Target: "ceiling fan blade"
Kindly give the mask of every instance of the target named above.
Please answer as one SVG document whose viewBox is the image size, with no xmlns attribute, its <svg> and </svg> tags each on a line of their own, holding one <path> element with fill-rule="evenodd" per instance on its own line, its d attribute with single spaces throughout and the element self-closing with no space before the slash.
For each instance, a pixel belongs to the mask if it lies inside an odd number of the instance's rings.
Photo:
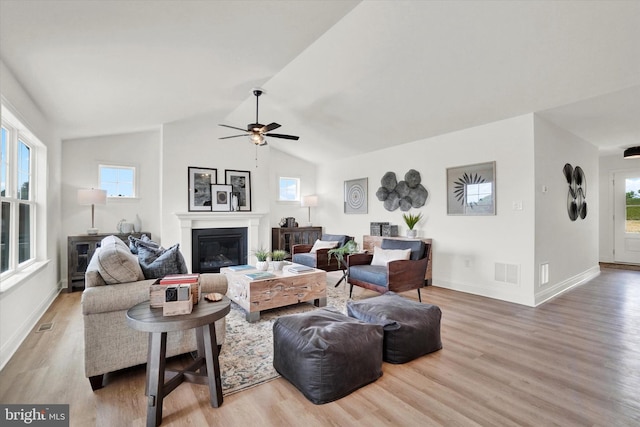
<svg viewBox="0 0 640 427">
<path fill-rule="evenodd" d="M 288 135 L 280 134 L 266 133 L 268 134 L 264 134 L 264 136 L 279 138 L 293 140 L 299 140 L 299 137 L 297 136 Z"/>
<path fill-rule="evenodd" d="M 277 123 L 273 122 L 263 127 L 262 130 L 263 133 L 271 131 L 281 127 L 281 125 Z"/>
<path fill-rule="evenodd" d="M 247 130 L 242 128 L 232 126 L 223 124 L 219 124 L 219 126 L 221 126 L 233 129 L 242 131 L 247 132 Z"/>
<path fill-rule="evenodd" d="M 240 135 L 235 135 L 231 136 L 221 137 L 218 139 L 227 139 L 239 137 L 246 137 L 247 135 L 248 134 L 244 134 Z"/>
</svg>

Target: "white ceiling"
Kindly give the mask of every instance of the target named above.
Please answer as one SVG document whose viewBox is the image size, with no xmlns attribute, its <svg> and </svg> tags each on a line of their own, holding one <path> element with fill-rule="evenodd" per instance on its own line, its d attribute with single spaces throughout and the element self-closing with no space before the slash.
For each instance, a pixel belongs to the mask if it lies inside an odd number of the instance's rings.
<svg viewBox="0 0 640 427">
<path fill-rule="evenodd" d="M 136 131 L 195 116 L 211 117 L 211 121 L 243 127 L 256 117 L 251 88 L 261 86 L 267 90 L 260 103 L 261 123 L 276 121 L 283 126 L 276 132 L 301 136 L 300 142 L 270 139 L 269 145 L 311 161 L 325 161 L 338 152 L 343 156 L 354 155 L 535 111 L 600 147 L 602 153 L 614 153 L 640 142 L 640 1 L 536 1 L 518 2 L 484 1 L 118 1 L 0 0 L 0 57 L 65 139 Z M 233 130 L 220 128 L 212 138 L 233 134 Z M 230 144 L 248 143 L 245 138 L 226 140 Z"/>
</svg>

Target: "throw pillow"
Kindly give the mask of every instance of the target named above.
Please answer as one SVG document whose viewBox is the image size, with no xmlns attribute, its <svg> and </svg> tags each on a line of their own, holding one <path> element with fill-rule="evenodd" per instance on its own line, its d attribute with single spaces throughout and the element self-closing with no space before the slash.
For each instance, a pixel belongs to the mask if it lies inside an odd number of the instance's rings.
<svg viewBox="0 0 640 427">
<path fill-rule="evenodd" d="M 399 260 L 409 260 L 411 253 L 411 249 L 382 249 L 376 246 L 374 249 L 374 253 L 371 265 L 386 266 L 388 262 Z"/>
<path fill-rule="evenodd" d="M 106 284 L 112 284 L 132 282 L 144 279 L 143 273 L 138 262 L 138 258 L 132 254 L 126 244 L 116 237 L 113 239 L 103 239 L 100 249 L 97 253 L 97 264 L 98 272 Z"/>
<path fill-rule="evenodd" d="M 138 261 L 146 279 L 161 278 L 170 274 L 184 274 L 189 272 L 183 257 L 179 249 L 179 243 L 167 249 L 164 249 L 160 247 L 156 248 L 145 245 L 141 245 L 137 246 L 138 252 Z"/>
<path fill-rule="evenodd" d="M 128 238 L 129 240 L 129 248 L 133 254 L 138 254 L 138 246 L 143 245 L 154 248 L 160 248 L 159 244 L 153 241 L 145 234 L 144 234 L 139 238 L 130 235 Z"/>
<path fill-rule="evenodd" d="M 315 253 L 320 249 L 329 249 L 336 248 L 340 242 L 336 241 L 325 241 L 317 239 L 309 253 Z"/>
</svg>

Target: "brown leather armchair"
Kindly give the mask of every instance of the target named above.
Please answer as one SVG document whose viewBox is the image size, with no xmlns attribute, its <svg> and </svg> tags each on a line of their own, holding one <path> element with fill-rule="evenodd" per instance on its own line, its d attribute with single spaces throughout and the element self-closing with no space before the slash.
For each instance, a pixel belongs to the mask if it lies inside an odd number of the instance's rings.
<svg viewBox="0 0 640 427">
<path fill-rule="evenodd" d="M 347 269 L 345 263 L 338 264 L 337 258 L 328 256 L 329 248 L 320 249 L 312 253 L 313 244 L 298 244 L 291 247 L 292 255 L 292 262 L 323 270 L 328 272 Z M 323 234 L 320 240 L 325 241 L 333 241 L 338 242 L 336 247 L 342 247 L 347 242 L 354 238 L 346 235 L 341 235 Z M 337 286 L 343 281 L 344 277 L 335 285 Z"/>
<path fill-rule="evenodd" d="M 391 261 L 384 265 L 370 265 L 374 255 L 370 253 L 351 254 L 347 258 L 347 281 L 350 285 L 350 298 L 354 285 L 378 292 L 382 294 L 389 291 L 400 292 L 417 289 L 420 302 L 421 298 L 420 290 L 425 284 L 425 278 L 431 245 L 418 240 L 398 240 L 383 239 L 381 249 L 411 249 L 410 259 Z"/>
</svg>

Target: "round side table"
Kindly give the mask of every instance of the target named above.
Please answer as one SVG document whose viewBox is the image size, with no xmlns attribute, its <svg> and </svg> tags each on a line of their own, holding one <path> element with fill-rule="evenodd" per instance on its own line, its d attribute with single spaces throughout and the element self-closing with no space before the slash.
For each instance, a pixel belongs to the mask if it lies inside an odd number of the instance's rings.
<svg viewBox="0 0 640 427">
<path fill-rule="evenodd" d="M 217 343 L 214 322 L 226 316 L 230 310 L 230 300 L 225 296 L 220 302 L 199 301 L 190 314 L 171 316 L 163 316 L 163 308 L 151 308 L 149 300 L 134 306 L 127 311 L 127 324 L 134 329 L 149 333 L 146 393 L 148 400 L 147 427 L 155 427 L 161 424 L 163 399 L 180 384 L 185 381 L 201 384 L 208 384 L 210 393 L 210 402 L 212 407 L 219 407 L 223 401 Z M 195 361 L 182 371 L 166 371 L 168 380 L 165 384 L 166 349 L 167 332 L 190 329 L 196 327 L 197 347 L 198 356 Z"/>
</svg>

